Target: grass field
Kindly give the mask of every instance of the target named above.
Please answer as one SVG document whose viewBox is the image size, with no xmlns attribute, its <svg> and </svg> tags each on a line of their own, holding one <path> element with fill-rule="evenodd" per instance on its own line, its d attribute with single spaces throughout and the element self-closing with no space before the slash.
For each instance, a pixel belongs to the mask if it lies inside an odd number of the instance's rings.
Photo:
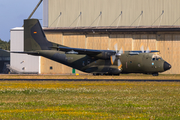
<svg viewBox="0 0 180 120">
<path fill-rule="evenodd" d="M 101 76 L 85 75 L 31 75 L 23 74 L 25 75 L 12 74 L 6 75 L 8 74 L 1 74 L 0 77 L 0 79 L 76 79 L 74 80 L 79 79 L 98 79 L 96 80 L 101 79 L 161 79 L 174 80 L 178 80 L 176 79 L 180 80 L 180 75 L 178 74 L 175 75 L 171 74 L 161 74 L 158 76 L 147 75 L 141 74 L 121 74 L 118 76 Z"/>
<path fill-rule="evenodd" d="M 42 119 L 81 119 L 103 119 L 107 120 L 112 119 L 118 119 L 141 120 L 180 120 L 180 82 L 111 82 L 113 81 L 105 82 L 94 82 L 78 81 L 74 82 L 50 81 L 0 81 L 0 119 Z"/>
</svg>

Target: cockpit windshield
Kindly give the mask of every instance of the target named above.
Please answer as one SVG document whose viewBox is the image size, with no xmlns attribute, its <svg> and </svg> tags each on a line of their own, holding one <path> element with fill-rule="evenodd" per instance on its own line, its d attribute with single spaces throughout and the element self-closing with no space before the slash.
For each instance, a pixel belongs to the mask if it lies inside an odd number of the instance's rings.
<svg viewBox="0 0 180 120">
<path fill-rule="evenodd" d="M 153 55 L 152 58 L 153 61 L 158 60 L 163 60 L 161 59 L 163 58 L 158 55 Z"/>
</svg>

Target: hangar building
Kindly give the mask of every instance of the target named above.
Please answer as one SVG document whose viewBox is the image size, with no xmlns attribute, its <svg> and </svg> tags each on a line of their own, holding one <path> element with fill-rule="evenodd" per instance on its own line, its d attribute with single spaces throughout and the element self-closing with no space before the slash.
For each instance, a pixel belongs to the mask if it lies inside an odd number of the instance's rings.
<svg viewBox="0 0 180 120">
<path fill-rule="evenodd" d="M 180 57 L 179 53 L 180 37 L 180 0 L 113 0 L 43 0 L 43 25 L 46 36 L 48 40 L 54 42 L 65 45 L 70 47 L 74 47 L 92 49 L 107 49 L 114 50 L 114 44 L 117 43 L 119 50 L 122 46 L 126 50 L 140 50 L 141 45 L 144 45 L 145 49 L 148 47 L 152 50 L 160 50 L 159 55 L 169 63 L 173 66 L 169 71 L 163 73 L 168 74 L 180 74 Z M 43 74 L 53 74 L 68 73 L 72 73 L 72 68 L 63 65 L 45 58 L 41 57 L 37 60 L 39 64 L 37 69 L 38 73 Z M 76 71 L 76 73 L 81 73 L 80 71 Z"/>
</svg>

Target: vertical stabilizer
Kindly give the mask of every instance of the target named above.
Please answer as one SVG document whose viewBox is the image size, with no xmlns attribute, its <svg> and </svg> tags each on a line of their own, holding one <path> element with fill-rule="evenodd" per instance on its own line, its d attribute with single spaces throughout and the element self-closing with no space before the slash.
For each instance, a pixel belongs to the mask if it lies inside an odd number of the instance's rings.
<svg viewBox="0 0 180 120">
<path fill-rule="evenodd" d="M 25 20 L 24 21 L 24 51 L 29 51 L 44 50 L 49 50 L 54 46 L 56 45 L 57 47 L 57 44 L 50 42 L 47 40 L 45 35 L 40 24 L 38 19 L 27 19 Z"/>
</svg>

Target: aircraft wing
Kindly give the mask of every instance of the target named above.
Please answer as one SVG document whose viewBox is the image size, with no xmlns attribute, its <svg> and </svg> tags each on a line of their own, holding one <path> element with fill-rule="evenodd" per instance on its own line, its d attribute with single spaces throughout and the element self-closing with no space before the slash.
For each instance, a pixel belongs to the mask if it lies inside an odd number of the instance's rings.
<svg viewBox="0 0 180 120">
<path fill-rule="evenodd" d="M 99 54 L 103 52 L 111 52 L 115 53 L 115 51 L 111 50 L 101 50 L 87 49 L 76 48 L 64 47 L 59 47 L 57 48 L 61 51 L 65 51 L 67 53 L 83 54 L 85 54 L 94 55 Z"/>
<path fill-rule="evenodd" d="M 69 53 L 82 54 L 99 54 L 103 52 L 115 53 L 117 51 L 111 50 L 101 50 L 87 49 L 77 48 L 63 47 L 58 47 L 59 50 L 62 51 Z M 130 54 L 138 54 L 144 52 L 142 51 L 124 51 L 127 53 L 128 52 Z M 149 53 L 160 52 L 156 50 L 152 50 L 147 52 Z M 144 53 L 147 53 L 145 50 Z"/>
<path fill-rule="evenodd" d="M 148 52 L 151 52 L 149 53 L 160 52 L 156 50 L 152 50 Z M 128 51 L 131 52 L 135 52 L 142 53 L 142 51 Z M 143 52 L 146 53 L 146 51 Z"/>
<path fill-rule="evenodd" d="M 146 52 L 148 51 L 141 52 L 143 51 L 126 51 L 130 53 L 128 54 L 134 55 L 132 54 L 136 55 L 134 54 L 145 53 L 150 53 L 161 52 L 156 50 L 152 50 L 150 51 Z"/>
<path fill-rule="evenodd" d="M 117 54 L 116 53 L 116 51 L 112 50 L 103 50 L 87 49 L 78 48 L 62 47 L 57 47 L 58 50 L 63 51 L 69 54 L 81 54 L 94 55 L 98 55 L 98 54 L 106 52 L 106 53 L 110 53 L 109 55 Z M 10 51 L 10 53 L 19 53 L 24 54 L 37 55 L 38 57 L 39 53 L 36 51 L 28 51 L 22 52 Z M 125 53 L 129 53 L 131 55 L 138 55 L 138 54 L 143 52 L 143 51 L 124 51 Z M 160 51 L 154 50 L 150 51 L 147 52 L 149 53 L 159 52 Z M 144 53 L 146 53 L 146 51 L 144 51 Z"/>
</svg>

